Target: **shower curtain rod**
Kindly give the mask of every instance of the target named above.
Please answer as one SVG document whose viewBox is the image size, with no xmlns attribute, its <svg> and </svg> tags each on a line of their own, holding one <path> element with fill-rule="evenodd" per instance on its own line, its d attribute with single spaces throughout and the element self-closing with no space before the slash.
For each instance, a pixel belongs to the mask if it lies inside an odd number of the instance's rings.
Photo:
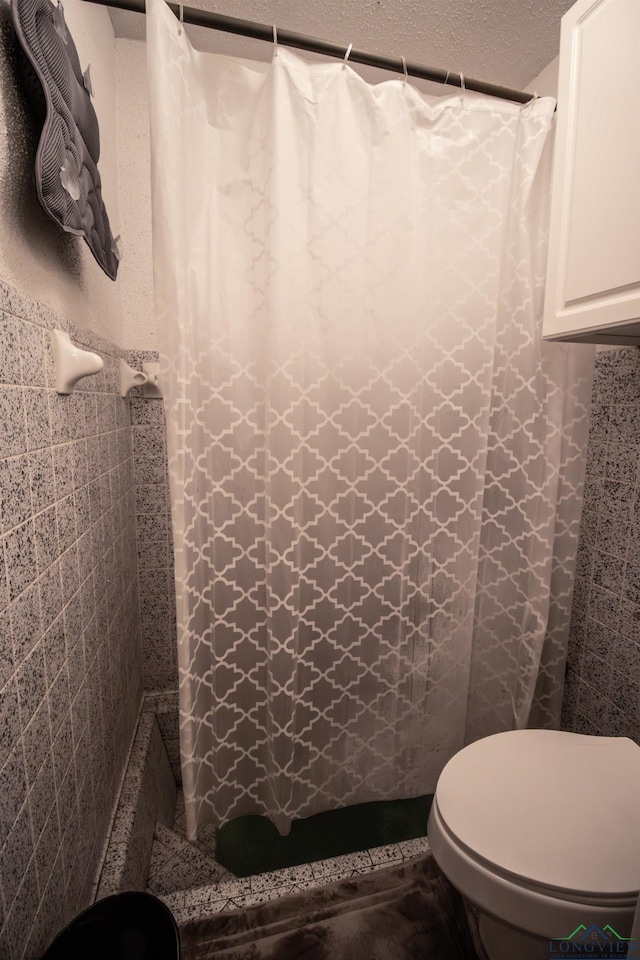
<svg viewBox="0 0 640 960">
<path fill-rule="evenodd" d="M 404 61 L 400 58 L 391 58 L 351 49 L 348 57 L 349 61 L 403 74 L 413 77 L 450 85 L 502 99 L 523 103 L 529 102 L 535 96 L 529 93 L 473 79 L 453 72 Z M 182 6 L 182 18 L 185 23 L 270 42 L 274 40 L 274 28 L 271 26 L 215 13 L 205 10 Z M 347 52 L 345 46 L 277 27 L 277 43 L 284 45 L 336 58 L 344 58 Z M 85 0 L 115 8 L 145 14 L 144 0 Z M 171 2 L 167 4 L 176 16 L 180 17 L 180 4 Z"/>
</svg>

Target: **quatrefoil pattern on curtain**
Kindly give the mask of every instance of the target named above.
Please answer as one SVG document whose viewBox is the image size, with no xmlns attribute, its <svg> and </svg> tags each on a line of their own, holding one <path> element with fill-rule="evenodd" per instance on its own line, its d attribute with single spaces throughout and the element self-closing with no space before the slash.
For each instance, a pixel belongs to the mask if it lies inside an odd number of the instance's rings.
<svg viewBox="0 0 640 960">
<path fill-rule="evenodd" d="M 432 792 L 441 767 L 466 740 L 531 721 L 553 724 L 558 716 L 579 512 L 592 350 L 541 343 L 539 329 L 544 270 L 551 100 L 527 108 L 459 96 L 431 100 L 396 79 L 373 88 L 342 64 L 308 64 L 282 49 L 272 64 L 252 64 L 194 52 L 159 0 L 150 4 L 149 47 L 152 99 L 155 273 L 167 410 L 176 558 L 183 775 L 190 831 L 244 813 L 267 813 L 284 832 L 292 819 L 341 805 Z"/>
</svg>

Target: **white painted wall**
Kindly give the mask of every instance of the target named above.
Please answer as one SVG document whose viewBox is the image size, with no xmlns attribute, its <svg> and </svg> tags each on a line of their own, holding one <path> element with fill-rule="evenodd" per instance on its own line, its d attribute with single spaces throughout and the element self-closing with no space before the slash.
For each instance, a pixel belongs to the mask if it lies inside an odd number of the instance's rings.
<svg viewBox="0 0 640 960">
<path fill-rule="evenodd" d="M 119 280 L 121 284 L 123 316 L 123 344 L 127 349 L 157 350 L 157 340 L 154 309 L 151 228 L 151 195 L 148 98 L 146 68 L 146 44 L 140 40 L 116 39 L 116 99 L 118 123 L 119 165 L 119 197 L 124 255 L 120 265 Z"/>
<path fill-rule="evenodd" d="M 8 0 L 0 0 L 0 278 L 81 325 L 90 327 L 120 345 L 122 337 L 121 283 L 110 280 L 99 267 L 84 240 L 62 231 L 47 215 L 38 203 L 33 182 L 33 168 L 39 133 L 30 117 L 17 70 L 14 49 L 15 42 Z M 115 83 L 115 37 L 106 8 L 76 0 L 65 0 L 65 15 L 83 67 L 90 63 L 95 96 L 94 104 L 99 120 L 101 136 L 101 156 L 99 164 L 105 203 L 114 235 L 119 232 L 117 171 Z"/>
<path fill-rule="evenodd" d="M 559 57 L 555 57 L 526 87 L 526 91 L 537 92 L 539 96 L 548 96 L 557 97 L 559 65 Z"/>
</svg>

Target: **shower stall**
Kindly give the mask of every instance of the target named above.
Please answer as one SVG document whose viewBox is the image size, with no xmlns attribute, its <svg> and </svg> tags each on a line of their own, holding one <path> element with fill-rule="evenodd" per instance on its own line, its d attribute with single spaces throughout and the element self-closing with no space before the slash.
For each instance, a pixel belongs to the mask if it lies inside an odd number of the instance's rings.
<svg viewBox="0 0 640 960">
<path fill-rule="evenodd" d="M 442 97 L 425 97 L 405 77 L 370 86 L 347 63 L 309 62 L 276 44 L 269 64 L 198 53 L 162 0 L 148 4 L 147 43 L 150 80 L 155 288 L 167 421 L 177 593 L 181 757 L 188 836 L 246 813 L 264 813 L 286 834 L 293 820 L 344 805 L 430 794 L 446 761 L 467 742 L 499 730 L 558 724 L 578 529 L 593 355 L 591 347 L 543 343 L 539 329 L 544 285 L 553 100 L 507 103 L 461 90 Z"/>
</svg>

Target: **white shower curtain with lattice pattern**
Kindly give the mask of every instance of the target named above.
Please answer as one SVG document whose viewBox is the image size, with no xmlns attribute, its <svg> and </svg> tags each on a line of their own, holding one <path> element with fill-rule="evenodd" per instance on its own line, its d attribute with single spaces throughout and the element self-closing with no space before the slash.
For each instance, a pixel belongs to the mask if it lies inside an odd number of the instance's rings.
<svg viewBox="0 0 640 960">
<path fill-rule="evenodd" d="M 553 100 L 540 99 L 527 106 L 458 94 L 429 99 L 398 78 L 372 87 L 342 63 L 308 63 L 280 47 L 271 64 L 247 62 L 196 52 L 162 0 L 149 0 L 147 27 L 151 99 L 155 283 L 168 431 L 177 588 L 182 767 L 189 831 L 245 813 L 267 813 L 283 832 L 293 819 L 341 805 L 431 793 L 443 764 L 469 739 L 533 722 L 550 726 L 558 721 L 578 526 L 593 349 L 540 341 Z"/>
</svg>

